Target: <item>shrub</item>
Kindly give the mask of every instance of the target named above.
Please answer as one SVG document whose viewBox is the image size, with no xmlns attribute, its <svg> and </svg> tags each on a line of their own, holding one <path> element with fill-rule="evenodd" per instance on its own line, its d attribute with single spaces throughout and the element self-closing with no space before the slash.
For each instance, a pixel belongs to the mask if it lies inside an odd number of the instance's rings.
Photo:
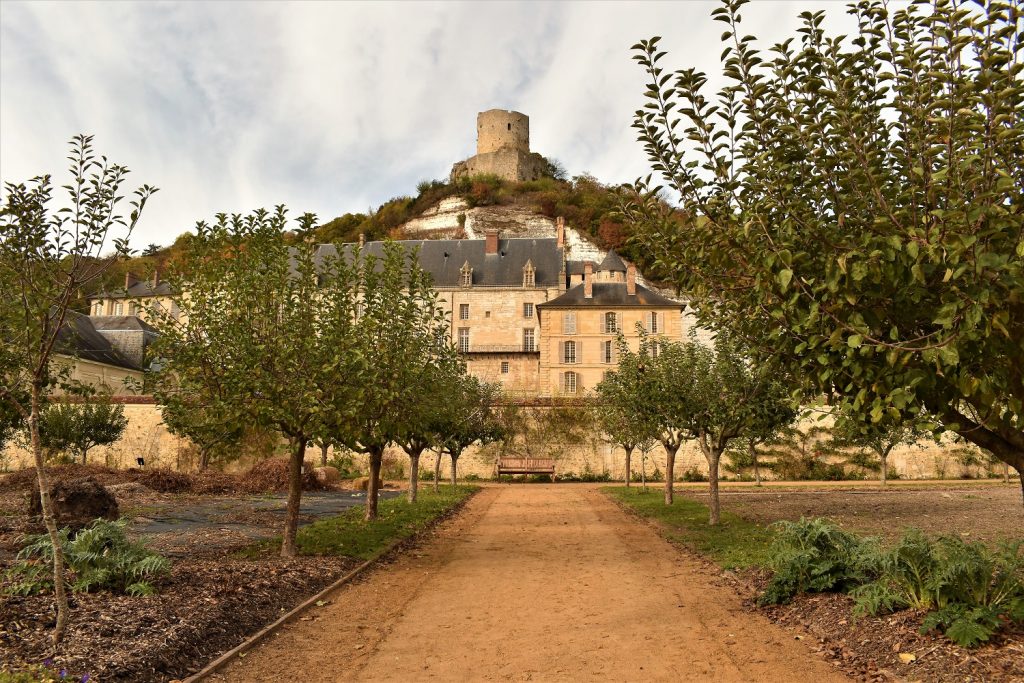
<svg viewBox="0 0 1024 683">
<path fill-rule="evenodd" d="M 695 464 L 681 474 L 680 479 L 685 482 L 704 482 L 708 481 L 708 476 L 703 473 Z"/>
<path fill-rule="evenodd" d="M 146 549 L 144 544 L 130 541 L 125 534 L 126 521 L 110 521 L 99 519 L 83 529 L 70 539 L 70 529 L 62 529 L 59 536 L 68 569 L 74 575 L 70 584 L 73 591 L 82 592 L 104 589 L 135 595 L 147 595 L 156 592 L 150 581 L 166 574 L 170 568 L 170 562 L 165 558 Z M 48 567 L 52 561 L 53 546 L 47 533 L 29 538 L 27 544 L 18 554 L 18 561 L 8 572 L 8 578 L 14 580 L 8 591 L 17 594 L 30 594 L 53 589 Z"/>
<path fill-rule="evenodd" d="M 887 613 L 904 608 L 935 610 L 925 618 L 921 631 L 939 630 L 959 645 L 970 647 L 987 640 L 1002 626 L 1003 620 L 1024 621 L 1024 558 L 1021 554 L 1021 543 L 1003 545 L 993 551 L 978 542 L 968 543 L 954 536 L 931 540 L 918 530 L 909 530 L 893 548 L 881 554 L 878 579 L 852 590 L 851 594 L 855 601 L 854 613 L 858 615 Z"/>
<path fill-rule="evenodd" d="M 873 558 L 877 556 L 877 540 L 873 538 L 861 538 L 843 530 L 824 519 L 801 519 L 797 522 L 785 521 L 775 523 L 776 536 L 769 550 L 769 564 L 775 573 L 759 600 L 760 604 L 775 604 L 787 602 L 798 592 L 846 591 L 871 577 Z"/>
</svg>

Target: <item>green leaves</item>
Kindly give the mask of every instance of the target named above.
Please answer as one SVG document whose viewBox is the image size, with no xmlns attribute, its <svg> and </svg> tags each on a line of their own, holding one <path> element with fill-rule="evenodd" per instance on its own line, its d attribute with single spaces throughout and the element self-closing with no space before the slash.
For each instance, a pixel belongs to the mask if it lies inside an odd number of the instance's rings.
<svg viewBox="0 0 1024 683">
<path fill-rule="evenodd" d="M 1024 66 L 1019 59 L 1017 15 L 1002 3 L 957 7 L 935 0 L 927 12 L 867 0 L 854 9 L 859 28 L 849 40 L 825 35 L 822 12 L 804 14 L 795 51 L 790 40 L 760 54 L 742 28 L 738 7 L 729 2 L 713 11 L 713 18 L 726 24 L 721 71 L 728 82 L 716 93 L 707 93 L 705 75 L 683 67 L 669 88 L 658 83 L 669 57 L 650 41 L 638 44 L 637 55 L 651 85 L 633 126 L 658 178 L 638 182 L 623 211 L 636 226 L 638 247 L 650 252 L 692 304 L 702 326 L 742 339 L 758 359 L 775 359 L 812 392 L 827 392 L 843 402 L 864 407 L 865 415 L 917 414 L 925 405 L 958 425 L 963 411 L 983 417 L 983 422 L 962 434 L 1024 470 L 1024 386 L 1019 379 L 1024 362 L 1024 323 L 1019 309 L 1024 297 L 1024 166 L 1019 161 L 1024 142 Z M 677 210 L 663 209 L 650 198 L 659 182 L 681 199 Z M 983 395 L 961 393 L 959 373 L 976 374 L 988 389 Z"/>
</svg>

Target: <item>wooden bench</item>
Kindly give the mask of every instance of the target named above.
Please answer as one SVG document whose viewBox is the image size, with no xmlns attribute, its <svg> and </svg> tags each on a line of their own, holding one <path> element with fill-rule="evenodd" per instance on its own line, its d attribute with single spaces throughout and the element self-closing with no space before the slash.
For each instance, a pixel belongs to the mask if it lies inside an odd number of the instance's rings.
<svg viewBox="0 0 1024 683">
<path fill-rule="evenodd" d="M 496 464 L 498 476 L 504 475 L 525 474 L 541 474 L 554 475 L 555 471 L 555 462 L 551 459 L 527 458 L 499 458 Z"/>
</svg>

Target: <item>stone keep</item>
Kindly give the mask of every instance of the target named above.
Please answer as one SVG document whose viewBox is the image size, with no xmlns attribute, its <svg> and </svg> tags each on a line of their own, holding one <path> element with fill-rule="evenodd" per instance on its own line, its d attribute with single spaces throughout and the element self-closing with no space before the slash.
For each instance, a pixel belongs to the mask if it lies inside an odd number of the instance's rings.
<svg viewBox="0 0 1024 683">
<path fill-rule="evenodd" d="M 494 109 L 477 114 L 477 154 L 454 165 L 450 176 L 453 182 L 463 177 L 478 175 L 495 175 L 507 181 L 518 182 L 537 179 L 542 176 L 546 167 L 546 160 L 539 154 L 530 152 L 529 141 L 529 117 L 519 112 Z"/>
</svg>

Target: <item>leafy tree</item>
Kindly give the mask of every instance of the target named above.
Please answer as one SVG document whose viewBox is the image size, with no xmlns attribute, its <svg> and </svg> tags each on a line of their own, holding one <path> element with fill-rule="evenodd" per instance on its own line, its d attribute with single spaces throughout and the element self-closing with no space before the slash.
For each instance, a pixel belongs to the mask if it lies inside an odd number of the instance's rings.
<svg viewBox="0 0 1024 683">
<path fill-rule="evenodd" d="M 128 216 L 121 212 L 121 189 L 129 169 L 94 155 L 91 136 L 79 135 L 71 140 L 68 205 L 53 212 L 50 208 L 53 189 L 49 175 L 39 176 L 26 183 L 5 183 L 0 219 L 0 292 L 0 331 L 0 399 L 16 411 L 27 426 L 40 491 L 43 520 L 55 551 L 52 555 L 57 617 L 53 635 L 54 645 L 59 644 L 65 632 L 69 611 L 64 576 L 64 560 L 50 497 L 39 426 L 48 390 L 64 374 L 52 361 L 71 304 L 80 291 L 89 289 L 117 259 L 129 254 L 128 239 L 155 188 L 145 185 L 135 191 Z M 111 247 L 115 258 L 100 258 Z"/>
<path fill-rule="evenodd" d="M 177 374 L 173 383 L 158 384 L 153 393 L 161 408 L 162 421 L 170 433 L 186 438 L 194 444 L 199 452 L 199 469 L 204 472 L 214 460 L 225 461 L 232 459 L 229 455 L 240 443 L 244 433 L 244 423 L 235 405 L 225 394 L 225 389 L 218 375 L 214 373 L 206 377 L 207 382 L 186 379 L 184 374 Z M 207 364 L 217 364 L 218 357 L 204 359 Z"/>
<path fill-rule="evenodd" d="M 39 437 L 44 451 L 52 455 L 63 454 L 73 459 L 80 457 L 82 465 L 87 464 L 87 454 L 93 447 L 113 444 L 121 438 L 128 424 L 123 405 L 112 402 L 108 396 L 102 394 L 79 402 L 50 402 L 42 412 L 39 419 Z"/>
<path fill-rule="evenodd" d="M 181 314 L 178 318 L 156 305 L 149 315 L 160 334 L 153 350 L 164 362 L 155 379 L 159 391 L 173 402 L 189 402 L 189 394 L 196 386 L 207 418 L 244 421 L 278 435 L 287 442 L 290 456 L 288 501 L 281 552 L 285 558 L 296 555 L 295 539 L 301 496 L 303 459 L 307 445 L 317 434 L 327 409 L 338 415 L 354 415 L 366 376 L 362 364 L 362 343 L 355 326 L 359 276 L 356 267 L 339 258 L 317 257 L 312 242 L 289 246 L 285 233 L 287 211 L 281 206 L 272 213 L 260 209 L 247 216 L 218 214 L 215 224 L 198 223 L 196 238 L 189 242 L 176 269 L 169 276 Z M 305 214 L 299 221 L 300 229 L 309 229 L 314 217 Z"/>
<path fill-rule="evenodd" d="M 880 479 L 883 486 L 887 484 L 888 456 L 896 446 L 916 444 L 928 433 L 920 420 L 909 420 L 898 422 L 883 421 L 879 422 L 862 421 L 857 414 L 849 412 L 839 414 L 832 429 L 831 447 L 844 448 L 852 447 L 870 452 L 879 458 L 881 474 Z"/>
<path fill-rule="evenodd" d="M 646 103 L 634 123 L 655 171 L 681 199 L 681 210 L 694 220 L 684 222 L 657 202 L 650 180 L 637 183 L 641 194 L 625 210 L 639 224 L 639 242 L 691 298 L 703 325 L 730 330 L 765 356 L 776 356 L 812 389 L 838 395 L 840 402 L 874 422 L 897 421 L 928 411 L 947 429 L 990 451 L 1020 472 L 1024 471 L 1024 241 L 1021 201 L 1024 190 L 1024 85 L 1019 0 L 985 2 L 971 8 L 949 0 L 916 3 L 893 10 L 881 0 L 866 0 L 851 7 L 860 28 L 850 39 L 825 35 L 823 11 L 803 13 L 799 36 L 762 53 L 740 27 L 741 0 L 727 0 L 712 15 L 724 24 L 723 74 L 729 82 L 714 96 L 706 93 L 706 75 L 691 68 L 668 72 L 658 37 L 636 44 L 634 57 L 649 75 Z"/>
<path fill-rule="evenodd" d="M 143 250 L 142 255 L 146 257 L 149 257 L 157 255 L 161 249 L 160 245 L 153 243 L 151 243 Z"/>
<path fill-rule="evenodd" d="M 447 404 L 448 408 L 441 415 L 438 429 L 442 451 L 447 453 L 451 459 L 451 483 L 454 487 L 457 482 L 457 462 L 464 450 L 475 443 L 485 444 L 500 440 L 504 435 L 502 425 L 494 408 L 500 396 L 500 385 L 483 382 L 473 376 L 465 375 Z M 435 475 L 435 490 L 437 486 L 437 479 Z"/>
<path fill-rule="evenodd" d="M 448 338 L 446 330 L 434 330 L 441 334 L 428 348 L 429 352 L 424 352 L 412 361 L 418 366 L 412 374 L 413 391 L 408 395 L 409 403 L 403 411 L 405 419 L 403 433 L 398 442 L 410 459 L 409 489 L 408 496 L 410 502 L 416 502 L 418 490 L 420 456 L 429 448 L 442 449 L 444 436 L 441 432 L 445 427 L 444 420 L 449 404 L 466 375 L 465 366 Z"/>
<path fill-rule="evenodd" d="M 364 374 L 358 406 L 353 411 L 343 410 L 347 403 L 327 412 L 324 434 L 356 452 L 369 455 L 370 482 L 367 494 L 366 520 L 377 519 L 377 487 L 384 452 L 390 444 L 401 442 L 417 419 L 405 413 L 421 396 L 421 382 L 428 360 L 447 350 L 448 325 L 439 306 L 428 274 L 418 267 L 414 256 L 395 243 L 388 243 L 379 259 L 366 254 L 357 254 L 350 260 L 359 265 L 359 307 L 353 328 L 360 340 Z"/>
<path fill-rule="evenodd" d="M 611 443 L 622 447 L 625 453 L 625 467 L 624 480 L 627 487 L 631 485 L 631 454 L 643 444 L 650 450 L 656 431 L 648 416 L 636 410 L 632 392 L 633 387 L 638 387 L 642 378 L 626 374 L 630 372 L 638 373 L 641 366 L 635 363 L 626 363 L 613 372 L 597 385 L 598 402 L 595 408 L 596 420 Z"/>
</svg>

